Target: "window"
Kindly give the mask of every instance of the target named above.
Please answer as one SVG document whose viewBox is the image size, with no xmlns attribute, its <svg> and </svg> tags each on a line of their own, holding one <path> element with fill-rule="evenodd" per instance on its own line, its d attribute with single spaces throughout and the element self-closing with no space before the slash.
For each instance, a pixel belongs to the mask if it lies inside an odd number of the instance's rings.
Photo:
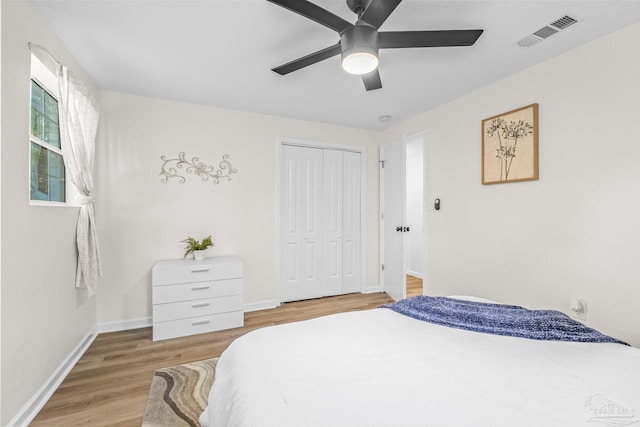
<svg viewBox="0 0 640 427">
<path fill-rule="evenodd" d="M 30 140 L 30 201 L 66 203 L 66 189 L 65 170 L 61 146 L 58 109 L 58 102 L 55 95 L 56 91 L 55 76 L 32 54 L 31 107 Z"/>
</svg>

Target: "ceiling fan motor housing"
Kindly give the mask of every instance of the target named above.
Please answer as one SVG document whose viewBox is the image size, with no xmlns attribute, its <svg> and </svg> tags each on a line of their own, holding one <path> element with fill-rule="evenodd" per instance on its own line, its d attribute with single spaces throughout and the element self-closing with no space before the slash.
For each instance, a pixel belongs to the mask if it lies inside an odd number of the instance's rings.
<svg viewBox="0 0 640 427">
<path fill-rule="evenodd" d="M 371 1 L 372 0 L 347 0 L 347 5 L 350 10 L 355 13 L 359 16 L 368 6 Z"/>
<path fill-rule="evenodd" d="M 347 62 L 355 56 L 363 57 L 365 61 L 375 62 L 373 69 L 377 67 L 378 49 L 378 32 L 373 28 L 367 25 L 356 25 L 346 31 L 341 35 L 341 43 L 342 63 L 345 70 L 354 74 L 364 74 L 373 70 L 362 71 L 355 70 L 353 71 L 348 68 Z"/>
</svg>

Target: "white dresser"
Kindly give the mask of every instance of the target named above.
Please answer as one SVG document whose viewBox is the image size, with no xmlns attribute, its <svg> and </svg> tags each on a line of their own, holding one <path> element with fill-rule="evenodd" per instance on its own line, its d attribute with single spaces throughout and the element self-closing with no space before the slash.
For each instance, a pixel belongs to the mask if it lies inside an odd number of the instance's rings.
<svg viewBox="0 0 640 427">
<path fill-rule="evenodd" d="M 191 259 L 158 261 L 153 267 L 152 272 L 153 336 L 154 341 L 244 326 L 243 295 L 243 261 L 236 256 L 206 258 L 198 262 Z"/>
</svg>

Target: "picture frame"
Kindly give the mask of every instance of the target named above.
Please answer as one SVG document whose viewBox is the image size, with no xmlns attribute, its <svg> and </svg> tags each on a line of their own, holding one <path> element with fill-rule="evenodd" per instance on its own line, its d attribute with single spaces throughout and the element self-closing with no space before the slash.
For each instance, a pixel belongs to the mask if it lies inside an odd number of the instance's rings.
<svg viewBox="0 0 640 427">
<path fill-rule="evenodd" d="M 482 120 L 482 185 L 539 180 L 538 131 L 538 104 L 535 103 Z"/>
</svg>

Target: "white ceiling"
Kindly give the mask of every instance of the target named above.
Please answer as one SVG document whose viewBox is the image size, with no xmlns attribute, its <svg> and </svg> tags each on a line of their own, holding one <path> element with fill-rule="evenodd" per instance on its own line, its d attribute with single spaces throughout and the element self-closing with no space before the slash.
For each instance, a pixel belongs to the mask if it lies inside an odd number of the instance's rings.
<svg viewBox="0 0 640 427">
<path fill-rule="evenodd" d="M 484 33 L 473 47 L 381 50 L 379 68 L 384 88 L 366 93 L 360 77 L 350 75 L 341 70 L 339 55 L 284 76 L 274 73 L 271 68 L 336 43 L 339 39 L 336 32 L 264 0 L 138 0 L 134 1 L 34 0 L 36 5 L 71 53 L 102 89 L 376 130 L 387 127 L 620 28 L 640 20 L 640 1 L 481 1 L 442 1 L 404 0 L 382 26 L 380 31 L 458 29 L 485 29 Z M 516 41 L 567 14 L 578 19 L 579 23 L 530 48 L 517 48 Z M 356 20 L 344 1 L 322 1 L 316 3 L 351 22 Z M 392 115 L 392 121 L 380 122 L 380 115 Z"/>
</svg>

